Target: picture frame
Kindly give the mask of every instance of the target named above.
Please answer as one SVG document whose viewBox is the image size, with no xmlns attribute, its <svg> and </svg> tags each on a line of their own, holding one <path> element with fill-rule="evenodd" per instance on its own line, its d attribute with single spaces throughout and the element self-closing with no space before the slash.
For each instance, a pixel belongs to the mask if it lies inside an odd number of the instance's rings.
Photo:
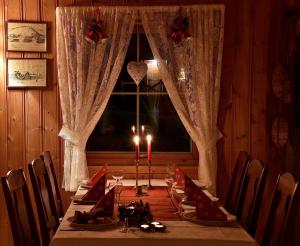
<svg viewBox="0 0 300 246">
<path fill-rule="evenodd" d="M 32 22 L 10 21 L 6 21 L 6 50 L 9 51 L 33 52 L 47 52 L 47 22 Z"/>
<path fill-rule="evenodd" d="M 47 59 L 32 58 L 26 59 L 18 59 L 15 58 L 11 59 L 7 59 L 7 86 L 10 88 L 15 88 L 34 87 L 38 88 L 47 86 Z"/>
</svg>

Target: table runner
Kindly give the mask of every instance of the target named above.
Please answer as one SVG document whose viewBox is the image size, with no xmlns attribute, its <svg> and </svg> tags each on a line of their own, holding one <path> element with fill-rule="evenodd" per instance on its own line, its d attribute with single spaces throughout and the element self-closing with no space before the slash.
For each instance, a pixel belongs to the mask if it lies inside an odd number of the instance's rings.
<svg viewBox="0 0 300 246">
<path fill-rule="evenodd" d="M 121 194 L 120 201 L 124 201 L 129 202 L 142 200 L 144 204 L 147 202 L 149 203 L 152 215 L 155 220 L 163 220 L 161 221 L 167 220 L 171 221 L 174 220 L 176 221 L 181 219 L 178 213 L 177 214 L 177 209 L 176 205 L 173 201 L 170 193 L 167 187 L 154 187 L 148 190 L 148 194 L 141 196 L 136 196 L 135 191 L 132 187 L 123 187 Z"/>
</svg>

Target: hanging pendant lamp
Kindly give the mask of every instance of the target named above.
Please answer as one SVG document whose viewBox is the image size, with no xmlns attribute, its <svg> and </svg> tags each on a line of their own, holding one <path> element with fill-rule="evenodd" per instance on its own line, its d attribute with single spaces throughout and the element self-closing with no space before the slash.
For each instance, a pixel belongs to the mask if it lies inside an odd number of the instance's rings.
<svg viewBox="0 0 300 246">
<path fill-rule="evenodd" d="M 129 74 L 132 78 L 136 84 L 138 86 L 141 80 L 146 76 L 148 68 L 146 64 L 144 62 L 140 62 L 140 40 L 138 26 L 137 27 L 137 61 L 130 61 L 127 65 L 127 70 Z"/>
</svg>

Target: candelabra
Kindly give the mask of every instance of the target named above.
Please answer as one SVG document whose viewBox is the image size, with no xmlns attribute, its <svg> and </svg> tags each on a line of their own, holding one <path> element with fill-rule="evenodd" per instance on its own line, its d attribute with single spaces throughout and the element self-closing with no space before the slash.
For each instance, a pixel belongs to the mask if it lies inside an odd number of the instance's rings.
<svg viewBox="0 0 300 246">
<path fill-rule="evenodd" d="M 142 195 L 146 194 L 146 192 L 142 190 L 142 186 L 139 185 L 139 164 L 140 164 L 139 160 L 142 159 L 147 159 L 148 167 L 148 189 L 152 189 L 151 180 L 151 160 L 148 159 L 147 156 L 141 155 L 140 154 L 139 159 L 135 160 L 136 170 L 136 185 L 135 183 L 136 191 L 136 195 Z"/>
<path fill-rule="evenodd" d="M 134 136 L 133 140 L 135 144 L 135 154 L 136 174 L 136 193 L 137 195 L 141 195 L 143 194 L 142 187 L 138 185 L 139 177 L 138 168 L 140 159 L 147 159 L 148 163 L 148 189 L 152 187 L 151 184 L 151 145 L 152 137 L 149 133 L 146 137 L 147 145 L 147 152 L 145 155 L 141 155 L 140 152 L 140 137 L 137 135 Z M 142 138 L 144 135 L 144 130 L 145 130 L 144 126 L 142 126 Z M 135 127 L 133 125 L 132 129 L 134 135 L 135 133 Z"/>
</svg>

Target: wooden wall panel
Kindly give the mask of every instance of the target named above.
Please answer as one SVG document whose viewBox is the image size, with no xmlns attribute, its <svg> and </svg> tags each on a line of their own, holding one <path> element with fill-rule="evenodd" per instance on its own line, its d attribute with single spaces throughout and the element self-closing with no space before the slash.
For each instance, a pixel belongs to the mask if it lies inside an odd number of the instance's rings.
<svg viewBox="0 0 300 246">
<path fill-rule="evenodd" d="M 0 161 L 1 159 L 0 166 L 0 176 L 6 174 L 7 170 L 7 124 L 6 120 L 7 112 L 6 98 L 7 92 L 6 93 L 5 72 L 6 67 L 5 64 L 5 54 L 3 51 L 5 48 L 4 35 L 5 37 L 5 17 L 4 19 L 5 11 L 5 7 L 0 7 Z M 7 214 L 1 211 L 0 216 L 0 236 L 2 245 L 9 245 L 10 235 L 9 227 L 7 219 Z M 2 192 L 2 188 L 0 188 L 0 207 L 5 207 L 3 194 Z M 4 0 L 0 0 L 0 6 L 5 6 L 4 5 Z"/>
<path fill-rule="evenodd" d="M 61 182 L 62 178 L 61 165 L 60 167 L 61 161 L 61 144 L 60 140 L 57 136 L 61 125 L 60 114 L 59 94 L 57 81 L 56 64 L 56 53 L 55 22 L 55 18 L 54 11 L 56 7 L 56 1 L 43 1 L 41 8 L 42 16 L 42 20 L 48 22 L 48 28 L 49 40 L 48 47 L 49 51 L 47 54 L 43 54 L 42 57 L 48 59 L 48 78 L 47 76 L 48 84 L 47 89 L 42 91 L 43 97 L 43 113 L 42 118 L 43 126 L 43 150 L 49 150 L 51 154 L 54 165 L 55 170 L 58 177 L 58 181 Z"/>
<path fill-rule="evenodd" d="M 55 9 L 57 5 L 56 1 L 32 0 L 0 0 L 0 18 L 1 24 L 8 20 L 41 21 L 48 21 L 49 48 L 48 52 L 44 54 L 38 53 L 14 52 L 5 52 L 5 44 L 4 25 L 1 25 L 0 34 L 0 59 L 3 63 L 0 68 L 0 146 L 0 158 L 2 161 L 0 165 L 1 176 L 6 174 L 9 169 L 16 168 L 24 168 L 26 163 L 30 162 L 39 156 L 40 152 L 44 150 L 50 150 L 51 152 L 57 173 L 61 175 L 61 160 L 60 141 L 57 135 L 60 124 L 60 112 L 58 94 L 58 89 L 56 79 L 56 71 L 54 62 L 55 54 Z M 48 58 L 47 75 L 47 88 L 37 89 L 7 89 L 5 79 L 6 74 L 5 57 L 16 58 Z M 12 245 L 12 240 L 10 234 L 9 225 L 6 213 L 0 213 L 0 228 L 1 245 Z M 1 191 L 0 200 L 0 207 L 5 207 L 3 197 Z M 28 185 L 31 190 L 31 185 L 29 181 Z"/>
<path fill-rule="evenodd" d="M 269 94 L 270 84 L 268 83 L 269 79 L 269 63 L 268 65 L 270 46 L 269 40 L 270 30 L 270 19 L 266 18 L 264 21 L 264 25 L 261 25 L 262 20 L 261 16 L 270 16 L 271 9 L 271 4 L 270 0 L 263 1 L 257 1 L 255 5 L 254 19 L 253 24 L 254 28 L 253 47 L 253 56 L 252 71 L 252 97 L 251 134 L 251 154 L 264 162 L 268 161 L 270 145 L 270 132 L 271 126 L 267 126 L 267 120 L 266 116 L 267 106 L 267 98 Z"/>
<path fill-rule="evenodd" d="M 29 90 L 25 90 L 25 109 L 26 141 L 26 163 L 29 163 L 38 156 L 41 151 L 42 147 L 41 142 L 42 144 L 42 131 L 41 120 L 42 106 L 41 97 L 42 93 L 41 90 L 27 89 Z M 40 8 L 39 1 L 23 0 L 23 19 L 27 21 L 41 21 L 40 14 Z M 23 58 L 40 58 L 40 53 L 25 53 Z"/>
<path fill-rule="evenodd" d="M 26 152 L 25 143 L 26 130 L 25 121 L 25 94 L 24 90 L 11 89 L 7 91 L 7 106 L 8 114 L 7 118 L 8 124 L 7 130 L 8 130 L 7 148 L 8 156 L 8 168 L 17 168 L 24 167 L 25 161 Z M 22 20 L 23 18 L 22 8 L 23 6 L 22 2 L 18 0 L 6 1 L 7 9 L 7 13 L 6 20 Z M 23 57 L 23 54 L 14 52 L 12 52 L 6 56 L 13 58 L 18 58 Z"/>
<path fill-rule="evenodd" d="M 249 129 L 250 113 L 251 81 L 251 64 L 250 64 L 252 57 L 252 31 L 253 25 L 252 21 L 253 5 L 253 1 L 246 0 L 248 1 L 239 1 L 238 5 L 237 20 L 238 24 L 237 31 L 236 56 L 235 71 L 231 77 L 233 85 L 232 84 L 233 102 L 233 111 L 232 113 L 233 117 L 231 122 L 233 131 L 232 132 L 232 154 L 235 159 L 240 149 L 250 151 L 250 134 Z"/>
<path fill-rule="evenodd" d="M 228 1 L 226 5 L 225 16 L 224 45 L 223 43 L 223 60 L 221 80 L 221 84 L 220 101 L 218 123 L 219 128 L 223 135 L 223 137 L 218 143 L 218 177 L 217 181 L 218 183 L 218 187 L 228 187 L 232 169 L 233 158 L 231 148 L 232 150 L 232 134 L 231 134 L 233 128 L 232 121 L 232 116 L 233 96 L 232 91 L 233 79 L 231 75 L 235 74 L 236 54 L 236 42 L 237 24 L 236 20 L 237 12 L 236 4 L 232 2 Z M 225 199 L 226 195 L 222 190 L 218 189 L 218 194 L 220 194 L 221 201 Z"/>
</svg>

